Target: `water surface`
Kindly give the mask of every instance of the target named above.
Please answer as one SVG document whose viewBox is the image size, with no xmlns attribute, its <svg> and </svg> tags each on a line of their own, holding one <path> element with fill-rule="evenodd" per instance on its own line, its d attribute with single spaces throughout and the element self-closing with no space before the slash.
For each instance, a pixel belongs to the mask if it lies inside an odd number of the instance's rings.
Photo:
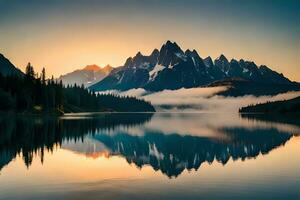
<svg viewBox="0 0 300 200">
<path fill-rule="evenodd" d="M 0 199 L 135 199 L 300 199 L 300 136 L 300 126 L 297 117 L 254 115 L 204 114 L 161 113 L 153 114 L 149 113 L 139 114 L 87 114 L 69 115 L 59 118 L 24 117 L 9 115 L 0 115 Z"/>
</svg>

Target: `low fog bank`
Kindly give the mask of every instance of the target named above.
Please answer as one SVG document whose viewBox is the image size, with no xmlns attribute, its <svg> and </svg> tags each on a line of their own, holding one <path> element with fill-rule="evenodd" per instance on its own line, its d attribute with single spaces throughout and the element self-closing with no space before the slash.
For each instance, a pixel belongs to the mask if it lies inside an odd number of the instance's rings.
<svg viewBox="0 0 300 200">
<path fill-rule="evenodd" d="M 300 96 L 300 92 L 291 92 L 280 94 L 273 96 L 263 96 L 257 97 L 250 95 L 245 96 L 241 97 L 227 97 L 216 95 L 218 93 L 224 91 L 228 89 L 227 87 L 212 87 L 210 88 L 193 88 L 187 89 L 183 88 L 178 90 L 165 90 L 158 92 L 151 93 L 140 88 L 138 89 L 133 89 L 126 91 L 122 92 L 116 91 L 108 91 L 103 93 L 117 93 L 121 95 L 135 96 L 146 100 L 151 102 L 156 108 L 157 112 L 192 112 L 219 113 L 238 112 L 239 108 L 245 106 L 252 104 L 263 103 L 269 101 L 274 101 L 291 99 Z"/>
</svg>

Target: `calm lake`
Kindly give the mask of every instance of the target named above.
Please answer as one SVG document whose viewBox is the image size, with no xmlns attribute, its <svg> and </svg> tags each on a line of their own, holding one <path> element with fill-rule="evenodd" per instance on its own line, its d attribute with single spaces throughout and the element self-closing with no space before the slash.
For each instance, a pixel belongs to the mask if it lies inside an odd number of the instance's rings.
<svg viewBox="0 0 300 200">
<path fill-rule="evenodd" d="M 284 199 L 300 199 L 300 116 L 282 117 L 258 115 L 180 113 L 108 114 L 97 114 L 88 113 L 55 118 L 23 117 L 11 115 L 0 115 L 0 199 L 20 200 L 45 199 L 152 199 Z"/>
</svg>

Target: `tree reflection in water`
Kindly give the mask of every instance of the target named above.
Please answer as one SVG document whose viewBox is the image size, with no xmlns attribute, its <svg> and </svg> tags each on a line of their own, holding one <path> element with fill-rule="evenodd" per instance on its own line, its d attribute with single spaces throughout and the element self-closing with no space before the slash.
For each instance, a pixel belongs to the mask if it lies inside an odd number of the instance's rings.
<svg viewBox="0 0 300 200">
<path fill-rule="evenodd" d="M 75 145 L 84 143 L 87 138 L 93 141 L 102 143 L 108 152 L 108 156 L 120 155 L 124 157 L 128 163 L 133 163 L 140 168 L 145 165 L 149 165 L 155 170 L 159 170 L 168 177 L 176 177 L 182 173 L 185 169 L 190 170 L 198 170 L 202 163 L 206 162 L 211 163 L 215 160 L 225 165 L 229 159 L 237 160 L 238 159 L 244 160 L 248 158 L 254 158 L 260 154 L 267 154 L 273 149 L 286 143 L 293 135 L 273 128 L 266 129 L 256 128 L 231 127 L 223 128 L 219 130 L 223 134 L 223 138 L 217 138 L 203 137 L 188 135 L 182 135 L 181 133 L 165 134 L 161 131 L 156 131 L 144 129 L 143 134 L 135 135 L 130 133 L 129 129 L 142 126 L 151 120 L 153 114 L 149 113 L 142 114 L 101 114 L 96 116 L 92 116 L 59 118 L 49 117 L 42 118 L 34 117 L 23 117 L 11 115 L 0 116 L 0 126 L 1 130 L 0 141 L 0 170 L 14 159 L 18 155 L 22 155 L 25 165 L 30 167 L 34 155 L 38 155 L 42 163 L 44 159 L 44 151 L 53 152 L 55 148 L 59 148 L 62 146 L 73 151 L 83 151 Z"/>
</svg>

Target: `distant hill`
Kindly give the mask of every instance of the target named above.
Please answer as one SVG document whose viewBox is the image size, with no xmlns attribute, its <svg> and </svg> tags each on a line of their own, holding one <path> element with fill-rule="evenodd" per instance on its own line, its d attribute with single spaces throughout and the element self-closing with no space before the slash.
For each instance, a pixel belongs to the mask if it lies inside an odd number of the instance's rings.
<svg viewBox="0 0 300 200">
<path fill-rule="evenodd" d="M 189 88 L 205 86 L 216 81 L 233 78 L 237 78 L 249 81 L 259 85 L 285 85 L 285 87 L 294 85 L 295 84 L 282 74 L 272 70 L 266 66 L 257 66 L 253 61 L 237 60 L 235 59 L 229 60 L 222 54 L 213 61 L 211 57 L 201 58 L 196 50 L 189 50 L 183 51 L 176 42 L 167 41 L 160 49 L 154 49 L 152 53 L 148 56 L 143 55 L 139 52 L 133 57 L 129 57 L 126 61 L 124 65 L 113 70 L 109 75 L 99 82 L 89 87 L 96 91 L 113 90 L 127 90 L 135 88 L 143 88 L 152 91 L 160 91 L 166 89 L 175 90 L 181 88 Z"/>
<path fill-rule="evenodd" d="M 242 113 L 299 113 L 300 115 L 300 96 L 298 97 L 293 99 L 280 101 L 270 102 L 260 104 L 252 105 L 245 107 L 241 108 L 240 111 Z"/>
<path fill-rule="evenodd" d="M 0 54 L 0 72 L 3 76 L 14 75 L 22 76 L 24 75 L 23 72 L 13 65 L 4 55 Z"/>
<path fill-rule="evenodd" d="M 269 95 L 275 95 L 281 93 L 285 93 L 289 91 L 300 91 L 300 84 L 298 83 L 283 84 L 273 83 L 262 83 L 248 80 L 240 78 L 229 78 L 231 79 L 226 79 L 218 81 L 216 81 L 210 84 L 206 85 L 206 87 L 228 86 L 229 88 L 228 90 L 218 93 L 218 95 L 227 96 L 233 96 L 238 97 L 236 96 L 252 95 L 256 96 Z"/>
<path fill-rule="evenodd" d="M 60 80 L 62 81 L 64 85 L 72 85 L 76 84 L 78 85 L 82 85 L 82 84 L 87 87 L 102 80 L 104 78 L 112 71 L 113 67 L 109 66 L 111 65 L 107 65 L 104 67 L 100 67 L 96 65 L 88 65 L 82 69 L 76 70 L 70 73 L 63 75 L 58 78 L 59 82 Z"/>
</svg>

